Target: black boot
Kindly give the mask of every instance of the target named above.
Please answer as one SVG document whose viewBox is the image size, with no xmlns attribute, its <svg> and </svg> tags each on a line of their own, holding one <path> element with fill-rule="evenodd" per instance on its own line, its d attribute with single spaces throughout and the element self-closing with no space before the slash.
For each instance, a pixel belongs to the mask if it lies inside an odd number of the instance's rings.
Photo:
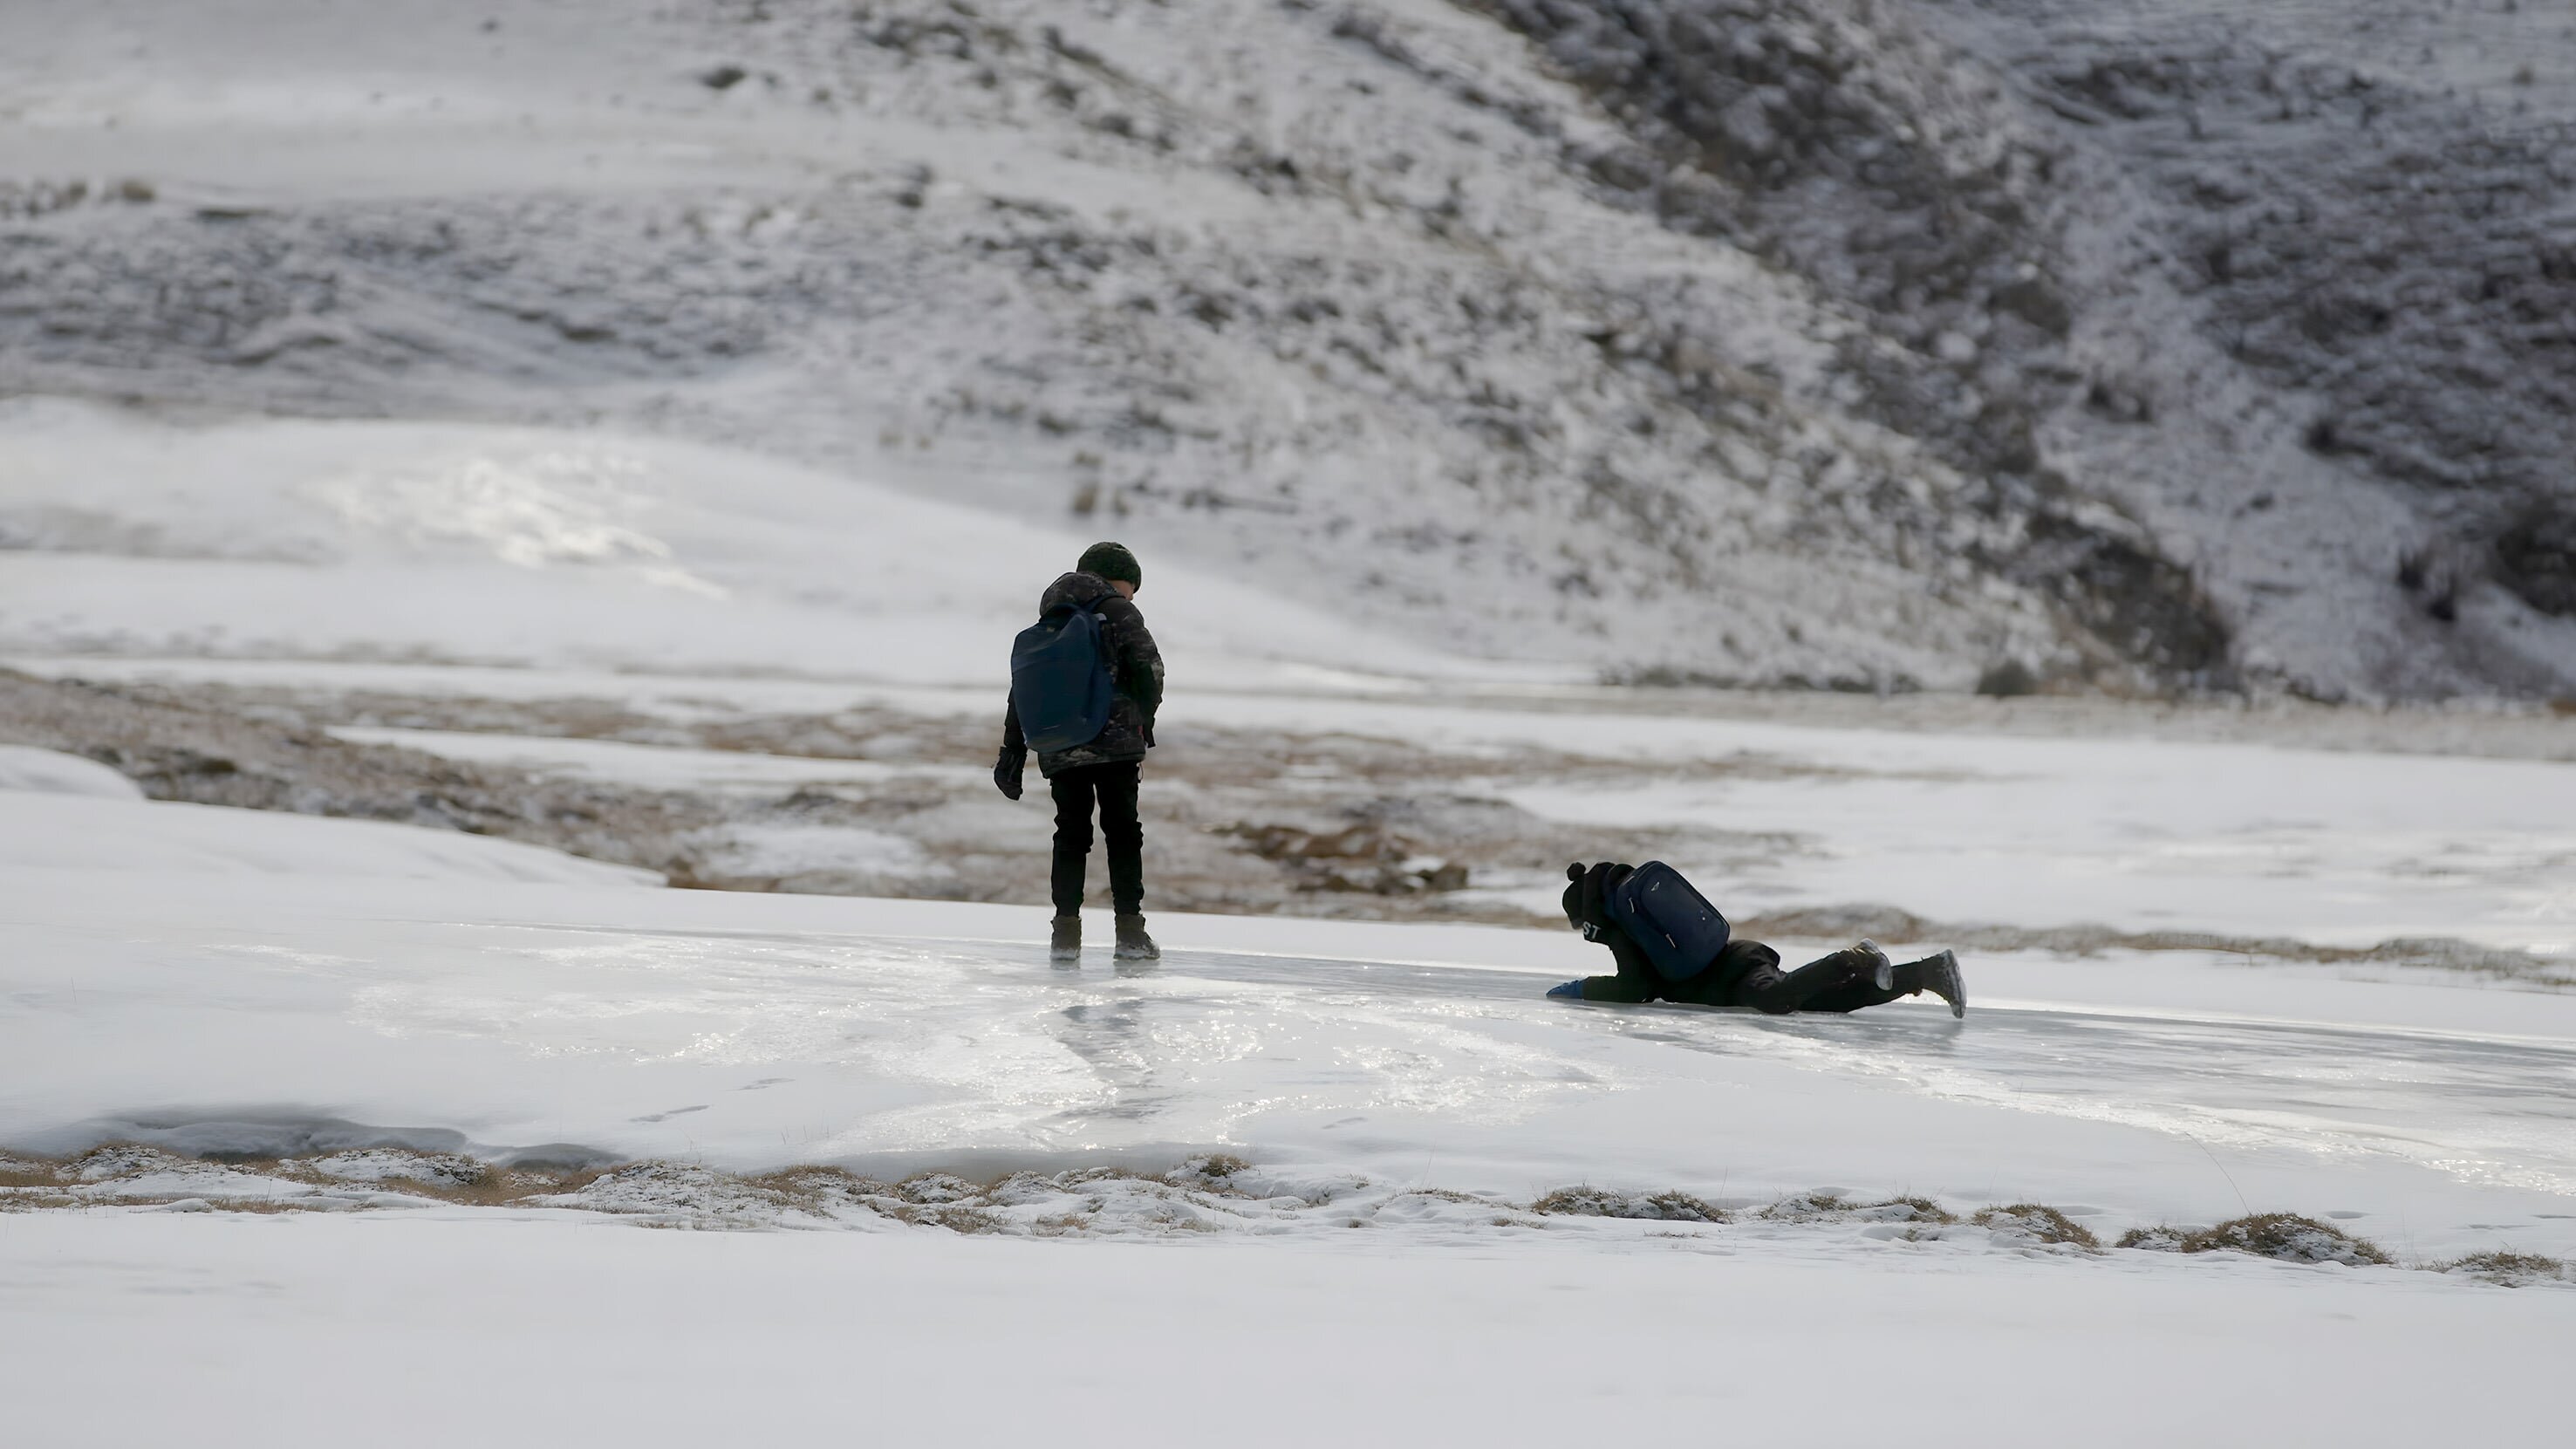
<svg viewBox="0 0 2576 1449">
<path fill-rule="evenodd" d="M 1159 960 L 1159 947 L 1147 931 L 1145 919 L 1141 914 L 1122 914 L 1115 918 L 1116 935 L 1115 958 L 1122 960 Z"/>
<path fill-rule="evenodd" d="M 1052 918 L 1049 956 L 1051 961 L 1062 963 L 1079 961 L 1081 949 L 1081 920 L 1077 914 L 1063 914 Z"/>
<path fill-rule="evenodd" d="M 1864 938 L 1850 952 L 1863 979 L 1880 992 L 1893 991 L 1895 983 L 1895 968 L 1890 958 L 1874 941 Z"/>
<path fill-rule="evenodd" d="M 1950 1006 L 1954 1018 L 1964 1018 L 1966 1001 L 1963 979 L 1953 952 L 1946 949 L 1935 955 L 1899 968 L 1899 972 L 1910 992 L 1930 990 Z"/>
</svg>

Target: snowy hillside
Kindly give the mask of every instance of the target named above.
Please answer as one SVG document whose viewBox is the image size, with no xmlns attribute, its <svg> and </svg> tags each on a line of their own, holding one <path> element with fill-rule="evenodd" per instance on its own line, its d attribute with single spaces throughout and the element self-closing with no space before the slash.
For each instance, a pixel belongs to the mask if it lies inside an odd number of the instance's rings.
<svg viewBox="0 0 2576 1449">
<path fill-rule="evenodd" d="M 1027 521 L 743 453 L 600 429 L 547 430 L 432 423 L 266 420 L 173 426 L 52 399 L 0 402 L 0 491 L 23 546 L 0 575 L 0 605 L 20 648 L 55 653 L 202 655 L 235 659 L 373 658 L 844 677 L 986 687 L 999 698 L 1007 641 L 1030 617 L 1036 593 L 1091 541 L 1052 516 Z M 1276 598 L 1183 560 L 1155 562 L 1154 603 L 1189 627 L 1173 630 L 1176 662 L 1204 684 L 1275 682 L 1282 662 L 1329 660 L 1354 673 L 1424 678 L 1456 672 L 1456 661 L 1370 633 L 1303 600 Z"/>
<path fill-rule="evenodd" d="M 2414 298 L 2473 250 L 2498 281 L 2453 313 L 2378 302 L 2389 335 L 2279 319 L 2373 247 L 2378 191 L 2332 136 L 2358 103 L 2317 65 L 2379 66 L 2378 55 L 2159 61 L 2208 25 L 2187 7 L 2140 7 L 2134 27 L 2011 7 L 1633 1 L 1157 4 L 771 0 L 682 5 L 32 1 L 0 15 L 0 388 L 151 407 L 182 428 L 237 411 L 533 425 L 731 449 L 1073 535 L 1116 533 L 1163 559 L 1448 655 L 1545 664 L 1580 675 L 1869 688 L 2281 686 L 2328 696 L 2570 692 L 2576 641 L 2564 594 L 2565 310 L 2549 85 L 2446 101 L 2423 72 L 2369 70 L 2370 166 L 2443 176 L 2470 147 L 2519 200 L 2491 226 L 2453 218 L 2369 266 L 2376 286 Z M 78 467 L 0 496 L 0 539 L 77 559 L 168 556 L 166 496 Z M 0 605 L 0 645 L 207 648 L 80 592 L 20 583 Z M 2319 177 L 2293 249 L 2255 199 L 2186 211 L 2176 195 L 2275 195 L 2266 166 Z M 2287 84 L 2293 124 L 2260 127 L 2225 110 Z M 2166 159 L 2182 87 L 2209 158 Z M 814 549 L 853 530 L 848 500 L 810 514 Z M 2281 0 L 2278 42 L 2258 26 L 2230 44 L 2291 46 L 2305 10 Z M 1280 653 L 1372 669 L 1321 634 Z M 2250 233 L 2213 283 L 2209 227 Z M 2561 44 L 2528 20 L 2493 20 L 2517 46 Z"/>
</svg>

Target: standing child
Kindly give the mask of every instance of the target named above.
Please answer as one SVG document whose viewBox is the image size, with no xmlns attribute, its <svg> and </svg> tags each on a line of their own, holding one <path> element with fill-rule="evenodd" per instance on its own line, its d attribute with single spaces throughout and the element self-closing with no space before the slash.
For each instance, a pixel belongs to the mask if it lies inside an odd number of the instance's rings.
<svg viewBox="0 0 2576 1449">
<path fill-rule="evenodd" d="M 1108 685 L 1107 718 L 1089 738 L 1049 745 L 1052 734 L 1039 740 L 1039 765 L 1056 807 L 1050 890 L 1054 909 L 1049 955 L 1058 962 L 1079 959 L 1080 918 L 1095 807 L 1105 844 L 1116 925 L 1116 957 L 1148 961 L 1160 955 L 1143 918 L 1142 835 L 1137 799 L 1142 762 L 1154 742 L 1154 720 L 1163 696 L 1164 669 L 1157 647 L 1132 599 L 1141 586 L 1141 569 L 1134 555 L 1120 543 L 1102 541 L 1083 552 L 1074 571 L 1060 576 L 1041 596 L 1041 625 L 1085 627 L 1076 614 L 1087 616 Z M 994 780 L 1006 798 L 1020 799 L 1029 737 L 1023 732 L 1022 687 L 1015 661 L 1015 681 Z"/>
</svg>

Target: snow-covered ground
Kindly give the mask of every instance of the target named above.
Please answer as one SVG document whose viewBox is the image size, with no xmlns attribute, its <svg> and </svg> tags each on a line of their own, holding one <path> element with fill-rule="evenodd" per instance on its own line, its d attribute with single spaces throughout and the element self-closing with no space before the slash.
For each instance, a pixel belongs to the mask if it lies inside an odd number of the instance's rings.
<svg viewBox="0 0 2576 1449">
<path fill-rule="evenodd" d="M 2550 1442 L 2569 1297 L 2237 1262 L 2186 1274 L 2054 1261 L 1848 1265 L 1809 1256 L 1715 1255 L 1685 1240 L 1612 1256 L 1551 1244 L 1520 1252 L 1395 1253 L 1382 1244 L 1050 1245 L 919 1237 L 643 1233 L 571 1222 L 436 1222 L 408 1216 L 311 1220 L 0 1218 L 10 1286 L 7 1328 L 13 1422 L 89 1444 L 335 1442 L 359 1423 L 370 1442 L 703 1444 L 804 1437 L 1109 1444 L 1210 1439 L 1254 1445 L 1442 1443 L 1545 1444 L 1635 1436 L 1687 1441 L 1758 1435 L 1834 1444 L 2088 1444 Z"/>
<path fill-rule="evenodd" d="M 361 1423 L 370 1442 L 706 1444 L 803 1437 L 1107 1444 L 1213 1439 L 1239 1444 L 1552 1443 L 1634 1436 L 1687 1441 L 1757 1435 L 1839 1444 L 2099 1444 L 2549 1442 L 2569 1297 L 2235 1263 L 2188 1274 L 2046 1260 L 1852 1267 L 1816 1257 L 1714 1256 L 1683 1240 L 1610 1256 L 1552 1244 L 1523 1252 L 1394 1253 L 1380 1243 L 1051 1246 L 970 1239 L 643 1233 L 571 1222 L 433 1222 L 414 1217 L 97 1219 L 5 1218 L 13 1422 L 88 1444 L 334 1442 Z"/>
</svg>

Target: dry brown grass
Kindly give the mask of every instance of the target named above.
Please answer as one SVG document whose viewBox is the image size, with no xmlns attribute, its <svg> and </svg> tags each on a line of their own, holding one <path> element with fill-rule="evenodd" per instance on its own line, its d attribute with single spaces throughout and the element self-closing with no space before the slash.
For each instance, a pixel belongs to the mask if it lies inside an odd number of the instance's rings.
<svg viewBox="0 0 2576 1449">
<path fill-rule="evenodd" d="M 460 1164 L 474 1171 L 471 1180 L 462 1183 L 409 1177 L 357 1178 L 324 1173 L 313 1164 L 338 1152 L 292 1159 L 219 1153 L 196 1159 L 135 1143 L 110 1142 L 92 1148 L 69 1160 L 18 1157 L 0 1158 L 0 1189 L 57 1187 L 92 1193 L 84 1198 L 49 1195 L 31 1200 L 49 1206 L 111 1205 L 155 1206 L 197 1198 L 208 1202 L 211 1210 L 261 1213 L 354 1210 L 358 1205 L 345 1197 L 308 1199 L 253 1197 L 210 1183 L 197 1189 L 138 1196 L 115 1193 L 113 1185 L 157 1172 L 205 1166 L 266 1181 L 329 1188 L 339 1191 L 395 1194 L 466 1206 L 498 1206 L 575 1191 L 602 1175 L 600 1170 L 500 1169 L 449 1154 L 417 1154 L 398 1149 L 372 1149 L 380 1155 L 415 1156 L 453 1169 Z M 23 1206 L 32 1199 L 14 1193 L 9 1200 Z"/>
<path fill-rule="evenodd" d="M 1395 1194 L 1393 1198 L 1416 1197 L 1455 1204 L 1484 1204 L 1486 1200 L 1470 1194 L 1447 1189 L 1429 1188 L 1414 1188 Z"/>
<path fill-rule="evenodd" d="M 2392 1258 L 2375 1244 L 2333 1226 L 2294 1214 L 2274 1212 L 2249 1215 L 2192 1231 L 2169 1227 L 2133 1228 L 2118 1241 L 2121 1248 L 2198 1253 L 2231 1251 L 2288 1262 L 2305 1263 L 2339 1262 L 2355 1266 L 2392 1264 Z"/>
<path fill-rule="evenodd" d="M 1855 1211 L 1889 1219 L 1941 1225 L 1955 1224 L 1957 1216 L 1931 1199 L 1911 1195 L 1896 1197 L 1873 1203 L 1860 1205 Z M 1903 1216 L 1884 1210 L 1897 1208 L 1908 1210 Z"/>
<path fill-rule="evenodd" d="M 2373 1243 L 2311 1219 L 2289 1213 L 2263 1213 L 2230 1220 L 2186 1238 L 2183 1248 L 2185 1253 L 2231 1250 L 2287 1261 L 2343 1261 L 2379 1265 L 2391 1263 L 2389 1255 Z"/>
<path fill-rule="evenodd" d="M 361 1205 L 338 1199 L 221 1197 L 189 1195 L 180 1197 L 131 1200 L 138 1205 L 163 1204 L 196 1200 L 206 1203 L 206 1211 L 260 1215 L 351 1212 L 364 1210 Z"/>
<path fill-rule="evenodd" d="M 1957 1216 L 1930 1198 L 1907 1195 L 1865 1202 L 1827 1192 L 1807 1192 L 1786 1197 L 1762 1209 L 1756 1216 L 1768 1221 L 1797 1222 L 1859 1218 L 1875 1221 L 1899 1221 L 1933 1225 L 1956 1224 Z"/>
<path fill-rule="evenodd" d="M 60 1164 L 64 1181 L 86 1183 L 113 1181 L 142 1174 L 173 1161 L 185 1161 L 172 1154 L 140 1144 L 122 1141 L 112 1141 L 99 1144 Z"/>
<path fill-rule="evenodd" d="M 1586 1216 L 1618 1219 L 1720 1223 L 1730 1220 L 1726 1211 L 1693 1196 L 1674 1190 L 1648 1196 L 1633 1195 L 1587 1185 L 1578 1185 L 1554 1190 L 1531 1203 L 1529 1211 L 1545 1215 Z"/>
<path fill-rule="evenodd" d="M 1694 1196 L 1677 1191 L 1668 1191 L 1647 1198 L 1647 1205 L 1655 1209 L 1662 1220 L 1669 1220 L 1720 1223 L 1728 1221 L 1730 1216 L 1725 1210 Z"/>
<path fill-rule="evenodd" d="M 1804 1221 L 1840 1215 L 1848 1212 L 1858 1205 L 1847 1199 L 1832 1193 L 1811 1192 L 1792 1195 L 1762 1209 L 1757 1216 L 1772 1221 Z"/>
<path fill-rule="evenodd" d="M 2031 1202 L 1980 1209 L 1970 1220 L 1977 1225 L 2018 1233 L 2047 1244 L 2072 1246 L 2088 1252 L 2102 1252 L 2101 1241 L 2091 1230 L 2071 1220 L 2064 1212 L 2051 1206 Z"/>
<path fill-rule="evenodd" d="M 1005 1226 L 1004 1218 L 978 1207 L 953 1205 L 927 1206 L 899 1203 L 884 1209 L 886 1215 L 908 1224 L 941 1228 L 962 1234 L 995 1233 Z"/>
<path fill-rule="evenodd" d="M 2471 1254 L 2443 1263 L 2428 1265 L 2431 1271 L 2470 1277 L 2505 1287 L 2521 1287 L 2540 1283 L 2576 1279 L 2576 1266 L 2547 1256 L 2502 1250 L 2492 1250 Z"/>
<path fill-rule="evenodd" d="M 894 1185 L 837 1167 L 821 1166 L 798 1166 L 743 1179 L 751 1187 L 773 1193 L 808 1211 L 820 1212 L 838 1203 L 854 1203 L 863 1198 L 895 1195 Z"/>
<path fill-rule="evenodd" d="M 397 1188 L 442 1201 L 471 1206 L 501 1206 L 576 1192 L 605 1176 L 608 1169 L 589 1169 L 574 1171 L 532 1171 L 504 1170 L 492 1171 L 471 1183 L 455 1187 L 404 1180 Z"/>
<path fill-rule="evenodd" d="M 30 1188 L 56 1186 L 65 1180 L 64 1164 L 49 1160 L 11 1157 L 0 1159 L 0 1188 Z"/>
</svg>

